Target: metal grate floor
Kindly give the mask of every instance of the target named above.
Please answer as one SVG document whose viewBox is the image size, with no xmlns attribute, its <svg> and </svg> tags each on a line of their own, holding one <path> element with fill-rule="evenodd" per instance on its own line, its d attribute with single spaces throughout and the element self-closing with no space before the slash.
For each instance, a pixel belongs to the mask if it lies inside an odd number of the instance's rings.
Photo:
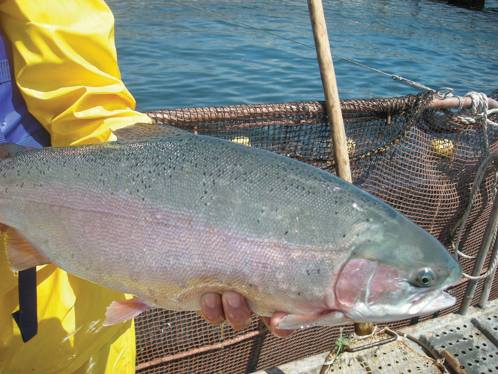
<svg viewBox="0 0 498 374">
<path fill-rule="evenodd" d="M 471 307 L 465 316 L 453 314 L 430 320 L 400 330 L 418 339 L 431 349 L 438 357 L 444 357 L 449 373 L 468 374 L 483 374 L 498 373 L 498 299 L 489 302 L 487 308 L 483 310 L 478 308 Z M 259 372 L 252 374 L 318 374 L 328 352 Z M 330 342 L 332 347 L 335 342 Z M 416 350 L 421 348 L 417 345 Z"/>
<path fill-rule="evenodd" d="M 469 374 L 481 374 L 498 373 L 498 309 L 481 312 L 473 313 L 473 316 L 459 316 L 447 325 L 436 330 L 420 332 L 420 340 L 426 344 L 433 351 L 437 352 L 447 360 L 454 368 L 463 370 Z"/>
</svg>

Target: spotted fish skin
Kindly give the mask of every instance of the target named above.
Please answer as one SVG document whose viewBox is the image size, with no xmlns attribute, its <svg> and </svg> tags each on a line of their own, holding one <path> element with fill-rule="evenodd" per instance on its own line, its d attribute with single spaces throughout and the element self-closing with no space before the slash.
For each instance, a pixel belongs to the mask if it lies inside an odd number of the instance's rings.
<svg viewBox="0 0 498 374">
<path fill-rule="evenodd" d="M 277 310 L 312 320 L 333 312 L 335 317 L 317 324 L 334 324 L 345 319 L 356 320 L 379 314 L 378 319 L 397 319 L 405 317 L 406 312 L 386 311 L 339 301 L 336 285 L 347 264 L 381 263 L 409 280 L 413 271 L 427 265 L 440 272 L 431 292 L 438 293 L 459 279 L 460 267 L 439 242 L 386 204 L 330 174 L 305 164 L 262 150 L 206 136 L 200 136 L 169 127 L 150 125 L 138 125 L 116 131 L 117 142 L 71 147 L 26 150 L 0 162 L 0 222 L 12 229 L 7 250 L 10 258 L 17 253 L 15 238 L 24 238 L 43 259 L 71 273 L 112 289 L 135 295 L 147 306 L 178 310 L 199 310 L 202 293 L 235 290 L 247 298 L 254 312 L 268 316 Z M 408 303 L 412 303 L 414 290 L 405 291 Z M 369 281 L 359 287 L 370 288 Z M 358 265 L 346 268 L 354 272 Z M 358 315 L 350 308 L 363 311 Z"/>
</svg>

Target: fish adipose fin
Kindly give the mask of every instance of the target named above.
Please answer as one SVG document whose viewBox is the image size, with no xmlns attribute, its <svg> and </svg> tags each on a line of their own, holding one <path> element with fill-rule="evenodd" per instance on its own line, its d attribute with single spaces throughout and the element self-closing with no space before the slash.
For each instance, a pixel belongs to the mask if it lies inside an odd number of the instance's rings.
<svg viewBox="0 0 498 374">
<path fill-rule="evenodd" d="M 51 262 L 46 258 L 25 239 L 18 231 L 11 227 L 9 227 L 4 233 L 4 241 L 8 259 L 11 265 L 11 271 L 20 271 L 32 268 L 36 266 L 43 265 Z"/>
<path fill-rule="evenodd" d="M 164 125 L 160 125 L 144 123 L 137 123 L 137 124 L 116 130 L 113 130 L 113 134 L 117 137 L 117 144 L 125 144 L 171 140 L 178 138 L 185 134 L 190 134 L 189 132 L 175 128 L 175 127 Z"/>
<path fill-rule="evenodd" d="M 122 322 L 126 321 L 137 316 L 147 310 L 151 308 L 143 302 L 138 298 L 132 298 L 134 299 L 121 300 L 112 302 L 110 306 L 107 309 L 106 314 L 106 319 L 103 323 L 103 326 L 110 326 Z"/>
<path fill-rule="evenodd" d="M 335 311 L 331 311 L 324 314 L 317 315 L 313 316 L 293 315 L 287 315 L 282 319 L 277 327 L 279 329 L 297 329 L 310 327 L 317 326 L 330 326 L 354 322 L 348 318 L 341 312 Z"/>
</svg>

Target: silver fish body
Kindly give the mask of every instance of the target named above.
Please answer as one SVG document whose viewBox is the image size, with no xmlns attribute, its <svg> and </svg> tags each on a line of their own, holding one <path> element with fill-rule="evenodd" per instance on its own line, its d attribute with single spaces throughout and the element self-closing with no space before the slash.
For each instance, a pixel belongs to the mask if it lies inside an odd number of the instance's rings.
<svg viewBox="0 0 498 374">
<path fill-rule="evenodd" d="M 266 151 L 214 138 L 196 135 L 164 126 L 137 125 L 117 132 L 118 142 L 73 147 L 32 149 L 0 162 L 0 221 L 30 243 L 44 262 L 50 262 L 71 273 L 112 289 L 135 295 L 144 305 L 175 310 L 198 310 L 202 293 L 234 290 L 246 297 L 253 312 L 267 317 L 278 311 L 291 314 L 281 322 L 280 328 L 335 324 L 350 321 L 388 321 L 426 314 L 453 304 L 454 299 L 442 291 L 460 280 L 461 270 L 457 262 L 437 240 L 380 200 L 324 171 Z M 12 259 L 17 250 L 13 240 L 6 248 Z M 11 259 L 14 271 L 23 268 L 17 265 Z"/>
</svg>

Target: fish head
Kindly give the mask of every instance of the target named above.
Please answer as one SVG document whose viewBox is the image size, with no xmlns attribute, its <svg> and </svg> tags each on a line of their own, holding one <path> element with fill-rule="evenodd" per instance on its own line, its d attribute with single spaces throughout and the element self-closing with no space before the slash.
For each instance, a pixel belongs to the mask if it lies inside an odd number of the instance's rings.
<svg viewBox="0 0 498 374">
<path fill-rule="evenodd" d="M 381 322 L 397 320 L 430 314 L 453 305 L 457 300 L 443 291 L 461 280 L 462 272 L 460 265 L 441 243 L 428 233 L 388 206 L 388 216 L 372 219 L 369 227 L 358 234 L 351 245 L 353 249 L 348 259 L 343 265 L 334 287 L 334 299 L 335 307 L 343 312 L 348 318 L 357 322 Z"/>
</svg>

